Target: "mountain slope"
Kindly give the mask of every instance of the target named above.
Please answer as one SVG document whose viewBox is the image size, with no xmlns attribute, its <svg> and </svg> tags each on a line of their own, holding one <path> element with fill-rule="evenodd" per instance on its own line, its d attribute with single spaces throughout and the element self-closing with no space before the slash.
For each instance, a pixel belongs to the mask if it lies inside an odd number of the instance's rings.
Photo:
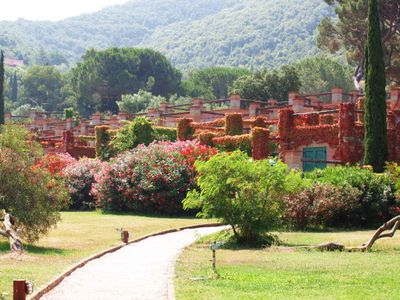
<svg viewBox="0 0 400 300">
<path fill-rule="evenodd" d="M 303 56 L 312 55 L 318 52 L 314 39 L 316 27 L 322 18 L 332 14 L 332 9 L 320 0 L 249 0 L 243 1 L 227 0 L 133 0 L 125 4 L 109 7 L 95 13 L 82 15 L 57 22 L 43 22 L 20 20 L 13 22 L 6 21 L 0 22 L 0 48 L 6 49 L 10 56 L 22 57 L 33 62 L 42 48 L 45 52 L 52 53 L 58 52 L 70 62 L 78 61 L 87 48 L 93 47 L 101 49 L 113 46 L 129 46 L 150 47 L 159 50 L 172 60 L 175 65 L 185 70 L 192 68 L 212 65 L 275 66 L 295 60 Z"/>
</svg>

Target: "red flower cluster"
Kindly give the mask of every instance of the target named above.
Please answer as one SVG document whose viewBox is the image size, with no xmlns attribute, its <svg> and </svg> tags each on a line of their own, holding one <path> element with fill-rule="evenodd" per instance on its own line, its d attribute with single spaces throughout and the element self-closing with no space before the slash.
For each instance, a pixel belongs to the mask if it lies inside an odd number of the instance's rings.
<svg viewBox="0 0 400 300">
<path fill-rule="evenodd" d="M 63 154 L 48 154 L 44 156 L 38 161 L 34 167 L 36 169 L 46 169 L 53 175 L 60 175 L 65 167 L 72 164 L 76 162 L 76 158 L 75 160 L 70 154 L 66 153 L 61 153 Z"/>
</svg>

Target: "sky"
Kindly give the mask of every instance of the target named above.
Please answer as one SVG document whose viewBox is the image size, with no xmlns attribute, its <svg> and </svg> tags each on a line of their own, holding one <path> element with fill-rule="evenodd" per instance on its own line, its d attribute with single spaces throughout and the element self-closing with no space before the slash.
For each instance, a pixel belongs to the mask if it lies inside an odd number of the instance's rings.
<svg viewBox="0 0 400 300">
<path fill-rule="evenodd" d="M 0 10 L 0 20 L 15 20 L 19 18 L 22 18 L 30 20 L 50 20 L 55 21 L 69 17 L 97 11 L 107 6 L 124 3 L 128 0 L 7 0 L 3 1 L 5 2 Z"/>
</svg>

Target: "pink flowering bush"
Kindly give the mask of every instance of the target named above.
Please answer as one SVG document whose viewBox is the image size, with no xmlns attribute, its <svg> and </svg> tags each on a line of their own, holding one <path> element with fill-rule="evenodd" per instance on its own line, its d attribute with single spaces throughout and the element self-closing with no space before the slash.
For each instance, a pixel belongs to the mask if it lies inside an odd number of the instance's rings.
<svg viewBox="0 0 400 300">
<path fill-rule="evenodd" d="M 95 207 L 95 200 L 92 194 L 91 195 L 92 186 L 95 182 L 95 175 L 101 171 L 103 167 L 103 162 L 97 159 L 90 159 L 84 158 L 69 165 L 62 170 L 62 175 L 64 179 L 71 198 L 71 203 L 70 208 L 82 210 L 87 209 L 91 209 Z"/>
<path fill-rule="evenodd" d="M 93 191 L 97 198 L 97 205 L 108 211 L 127 211 L 174 214 L 182 213 L 182 200 L 186 197 L 186 193 L 196 186 L 194 162 L 198 159 L 206 160 L 217 151 L 210 147 L 201 145 L 196 142 L 189 141 L 187 142 L 155 142 L 146 147 L 142 145 L 131 151 L 126 152 L 118 156 L 103 166 L 102 170 L 97 176 Z"/>
<path fill-rule="evenodd" d="M 355 225 L 352 216 L 357 209 L 361 206 L 357 199 L 361 193 L 355 188 L 346 186 L 338 187 L 327 184 L 319 184 L 317 183 L 294 194 L 283 197 L 285 208 L 285 219 L 297 229 L 304 229 L 308 227 L 320 228 L 333 227 L 349 227 Z"/>
</svg>

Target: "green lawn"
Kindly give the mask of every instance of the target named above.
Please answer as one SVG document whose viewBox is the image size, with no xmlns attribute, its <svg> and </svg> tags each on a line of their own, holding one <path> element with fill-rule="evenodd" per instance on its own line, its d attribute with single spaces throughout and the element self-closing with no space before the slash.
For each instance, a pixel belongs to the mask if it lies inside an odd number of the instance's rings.
<svg viewBox="0 0 400 300">
<path fill-rule="evenodd" d="M 196 244 L 185 250 L 179 260 L 176 268 L 175 291 L 176 299 L 318 299 L 400 299 L 400 287 L 398 274 L 400 269 L 400 236 L 394 238 L 379 241 L 371 252 L 361 253 L 308 251 L 304 249 L 290 249 L 286 247 L 273 247 L 269 249 L 257 250 L 240 249 L 242 250 L 222 249 L 217 251 L 217 267 L 221 276 L 218 280 L 214 278 L 211 269 L 211 252 L 208 245 L 211 240 Z M 355 231 L 351 232 L 317 233 L 279 233 L 280 240 L 287 245 L 315 244 L 330 241 L 342 242 L 348 245 L 359 245 L 368 240 L 373 231 Z"/>
<path fill-rule="evenodd" d="M 7 240 L 0 237 L 0 300 L 3 293 L 9 300 L 12 296 L 12 281 L 16 279 L 24 279 L 31 280 L 35 283 L 36 289 L 82 259 L 117 245 L 121 244 L 119 233 L 116 228 L 125 228 L 131 232 L 131 239 L 159 231 L 202 223 L 208 223 L 213 222 L 191 218 L 170 218 L 103 214 L 99 212 L 63 212 L 61 221 L 56 228 L 34 245 L 28 245 L 27 250 L 24 255 L 18 258 L 10 257 L 8 252 L 9 246 Z"/>
</svg>

